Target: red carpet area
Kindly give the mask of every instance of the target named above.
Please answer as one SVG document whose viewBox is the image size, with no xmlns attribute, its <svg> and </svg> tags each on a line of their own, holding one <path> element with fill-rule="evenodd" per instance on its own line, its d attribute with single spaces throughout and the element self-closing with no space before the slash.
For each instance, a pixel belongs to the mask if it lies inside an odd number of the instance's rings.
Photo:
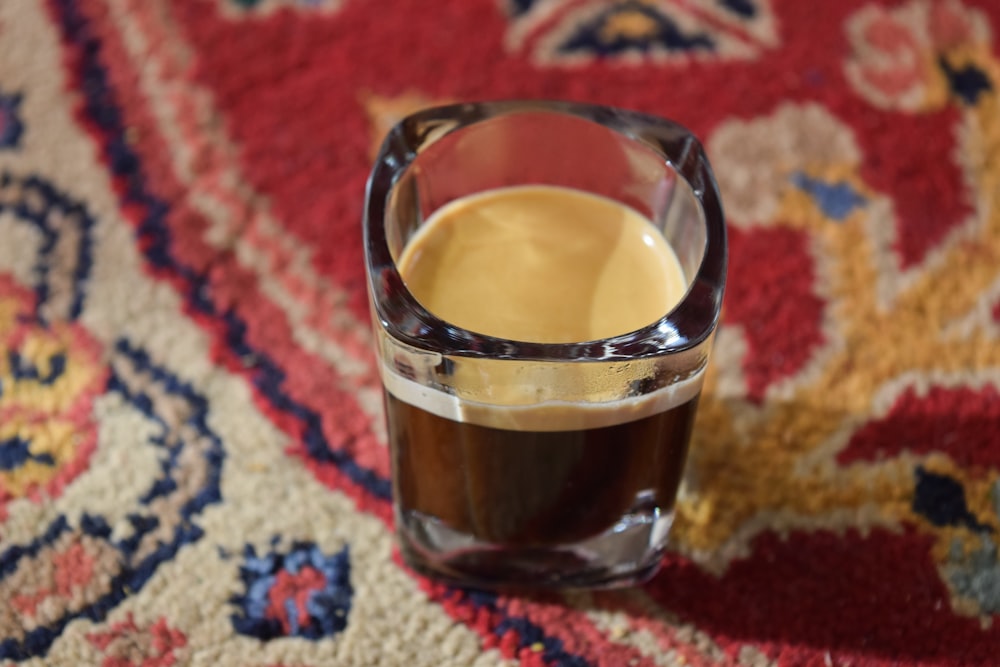
<svg viewBox="0 0 1000 667">
<path fill-rule="evenodd" d="M 524 666 L 539 667 L 1000 665 L 1000 3 L 988 0 L 393 0 L 3 0 L 0 4 L 0 664 L 121 667 Z M 524 595 L 463 591 L 425 580 L 403 567 L 393 537 L 388 452 L 364 286 L 361 227 L 365 180 L 381 137 L 405 113 L 438 103 L 499 98 L 554 98 L 615 105 L 677 119 L 702 139 L 717 174 L 730 230 L 729 286 L 664 570 L 642 588 Z"/>
</svg>

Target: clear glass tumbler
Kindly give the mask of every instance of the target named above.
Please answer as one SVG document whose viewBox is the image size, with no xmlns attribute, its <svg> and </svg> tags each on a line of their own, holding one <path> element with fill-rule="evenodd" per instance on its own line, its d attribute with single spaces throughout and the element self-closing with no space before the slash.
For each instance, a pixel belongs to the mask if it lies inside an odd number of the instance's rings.
<svg viewBox="0 0 1000 667">
<path fill-rule="evenodd" d="M 395 521 L 402 554 L 414 570 L 461 585 L 481 587 L 583 587 L 633 585 L 655 573 L 665 548 L 701 386 L 720 309 L 726 272 L 726 231 L 717 187 L 700 143 L 685 129 L 664 119 L 608 107 L 544 101 L 461 104 L 422 111 L 403 120 L 386 138 L 369 180 L 364 225 L 364 241 L 376 347 L 383 381 L 392 464 Z M 562 344 L 507 340 L 466 330 L 436 317 L 413 298 L 395 265 L 408 240 L 437 209 L 461 197 L 491 189 L 522 184 L 544 184 L 573 188 L 619 201 L 648 218 L 675 251 L 688 284 L 686 295 L 668 314 L 642 329 L 605 339 Z"/>
</svg>

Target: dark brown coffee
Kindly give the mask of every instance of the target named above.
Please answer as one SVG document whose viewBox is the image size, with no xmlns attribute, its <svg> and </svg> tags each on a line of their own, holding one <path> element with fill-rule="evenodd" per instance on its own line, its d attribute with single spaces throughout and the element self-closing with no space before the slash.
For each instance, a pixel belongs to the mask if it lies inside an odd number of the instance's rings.
<svg viewBox="0 0 1000 667">
<path fill-rule="evenodd" d="M 403 514 L 414 512 L 437 519 L 449 530 L 473 536 L 479 541 L 514 547 L 528 547 L 572 543 L 603 533 L 633 512 L 671 511 L 680 481 L 698 397 L 663 412 L 614 426 L 568 431 L 528 431 L 506 430 L 451 420 L 426 411 L 386 394 L 389 434 L 395 470 L 395 498 Z"/>
<path fill-rule="evenodd" d="M 557 382 L 530 360 L 455 361 L 448 378 L 461 392 L 433 391 L 394 368 L 391 358 L 383 369 L 397 513 L 404 526 L 417 526 L 403 547 L 445 553 L 449 568 L 472 558 L 476 572 L 497 571 L 518 553 L 554 546 L 561 557 L 575 558 L 572 546 L 606 534 L 618 535 L 631 520 L 636 539 L 659 543 L 650 533 L 668 526 L 684 464 L 701 379 L 700 373 L 654 391 L 632 395 L 627 374 L 588 375 L 585 367 L 561 369 Z M 599 339 L 633 331 L 658 320 L 682 298 L 687 285 L 678 260 L 659 230 L 646 218 L 617 202 L 582 192 L 546 186 L 521 186 L 478 193 L 451 203 L 435 213 L 405 247 L 398 260 L 398 268 L 411 293 L 431 312 L 457 326 L 498 337 L 536 342 L 567 343 Z"/>
</svg>

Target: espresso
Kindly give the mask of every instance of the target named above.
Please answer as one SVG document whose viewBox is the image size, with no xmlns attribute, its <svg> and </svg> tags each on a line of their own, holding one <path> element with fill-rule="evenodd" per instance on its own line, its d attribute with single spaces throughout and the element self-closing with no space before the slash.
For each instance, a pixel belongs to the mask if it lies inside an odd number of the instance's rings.
<svg viewBox="0 0 1000 667">
<path fill-rule="evenodd" d="M 409 290 L 424 307 L 442 319 L 469 330 L 506 339 L 544 343 L 567 343 L 602 339 L 636 330 L 662 318 L 686 292 L 686 281 L 676 256 L 659 231 L 645 217 L 613 200 L 573 190 L 548 186 L 522 186 L 492 190 L 462 198 L 439 209 L 407 244 L 396 264 Z"/>
<path fill-rule="evenodd" d="M 685 378 L 656 391 L 616 397 L 608 401 L 538 401 L 546 387 L 527 380 L 530 362 L 503 361 L 489 376 L 498 380 L 482 401 L 430 390 L 385 366 L 383 370 L 396 502 L 404 525 L 411 516 L 437 524 L 450 533 L 497 545 L 532 548 L 578 542 L 610 531 L 625 517 L 635 514 L 658 516 L 671 511 L 682 473 L 701 377 Z M 683 296 L 688 287 L 678 260 L 660 232 L 640 214 L 612 200 L 572 190 L 546 186 L 522 186 L 484 192 L 453 202 L 435 213 L 406 245 L 396 264 L 413 297 L 438 317 L 470 331 L 516 340 L 549 343 L 583 342 L 628 333 L 661 319 Z M 474 372 L 457 363 L 454 373 Z"/>
<path fill-rule="evenodd" d="M 605 532 L 629 514 L 655 511 L 666 514 L 672 509 L 682 473 L 697 399 L 642 419 L 606 427 L 565 431 L 518 431 L 494 428 L 443 418 L 387 394 L 387 407 L 398 503 L 403 513 L 414 512 L 439 521 L 450 530 L 474 536 L 484 542 L 514 546 L 544 546 L 576 542 Z"/>
</svg>

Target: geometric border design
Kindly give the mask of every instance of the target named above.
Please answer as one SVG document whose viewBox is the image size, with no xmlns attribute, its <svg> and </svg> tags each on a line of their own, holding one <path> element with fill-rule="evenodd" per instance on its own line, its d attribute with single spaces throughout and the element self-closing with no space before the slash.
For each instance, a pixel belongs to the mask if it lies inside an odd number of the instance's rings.
<svg viewBox="0 0 1000 667">
<path fill-rule="evenodd" d="M 117 369 L 108 381 L 108 390 L 121 395 L 135 408 L 163 427 L 160 434 L 148 442 L 163 451 L 162 474 L 152 482 L 139 502 L 148 506 L 157 498 L 169 500 L 162 505 L 177 509 L 175 514 L 139 509 L 127 516 L 133 530 L 126 536 L 113 539 L 111 527 L 102 516 L 83 514 L 78 525 L 73 525 L 64 515 L 55 519 L 40 537 L 28 544 L 12 545 L 0 553 L 0 584 L 23 569 L 45 568 L 49 558 L 44 549 L 69 534 L 79 540 L 87 538 L 100 549 L 117 553 L 116 566 L 104 591 L 97 599 L 67 610 L 53 621 L 27 632 L 20 641 L 11 637 L 0 642 L 0 658 L 19 660 L 44 655 L 69 622 L 78 619 L 103 620 L 112 609 L 147 583 L 161 564 L 172 559 L 181 547 L 200 538 L 203 532 L 193 521 L 207 505 L 220 501 L 220 478 L 224 453 L 221 441 L 207 424 L 208 405 L 206 400 L 169 371 L 153 363 L 144 351 L 123 338 L 116 346 L 112 363 Z M 177 481 L 191 475 L 203 476 L 204 483 L 196 489 L 187 489 Z M 177 409 L 178 401 L 187 410 L 186 419 L 177 424 L 163 409 Z M 148 391 L 152 386 L 176 402 L 170 404 Z"/>
</svg>

